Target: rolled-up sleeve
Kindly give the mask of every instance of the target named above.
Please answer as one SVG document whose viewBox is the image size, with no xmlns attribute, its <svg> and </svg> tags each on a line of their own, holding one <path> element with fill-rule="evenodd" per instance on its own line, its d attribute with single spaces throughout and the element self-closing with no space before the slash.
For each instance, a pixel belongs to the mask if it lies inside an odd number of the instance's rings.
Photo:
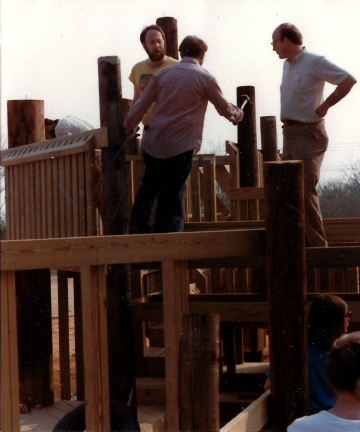
<svg viewBox="0 0 360 432">
<path fill-rule="evenodd" d="M 213 104 L 218 113 L 230 121 L 236 123 L 242 120 L 243 116 L 242 111 L 238 107 L 231 103 L 230 103 L 224 98 L 221 90 L 215 79 L 210 81 L 208 90 L 209 92 L 208 97 L 209 101 Z"/>
</svg>

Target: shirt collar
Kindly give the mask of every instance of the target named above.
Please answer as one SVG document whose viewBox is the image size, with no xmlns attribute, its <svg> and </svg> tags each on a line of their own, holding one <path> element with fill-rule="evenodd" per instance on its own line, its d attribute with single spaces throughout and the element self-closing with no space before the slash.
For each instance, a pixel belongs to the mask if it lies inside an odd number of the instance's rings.
<svg viewBox="0 0 360 432">
<path fill-rule="evenodd" d="M 304 56 L 307 51 L 305 47 L 304 47 L 302 51 L 294 57 L 295 58 L 291 61 L 287 59 L 286 61 L 291 64 L 294 64 L 301 60 L 303 56 Z"/>
<path fill-rule="evenodd" d="M 187 57 L 187 56 L 183 58 L 182 58 L 181 62 L 188 62 L 194 64 L 196 64 L 200 66 L 200 64 L 198 60 L 192 57 Z"/>
</svg>

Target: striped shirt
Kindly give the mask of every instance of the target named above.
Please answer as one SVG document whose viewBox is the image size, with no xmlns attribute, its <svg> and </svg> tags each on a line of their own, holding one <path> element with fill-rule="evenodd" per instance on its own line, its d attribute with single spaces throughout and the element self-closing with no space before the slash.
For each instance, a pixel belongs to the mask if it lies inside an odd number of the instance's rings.
<svg viewBox="0 0 360 432">
<path fill-rule="evenodd" d="M 317 122 L 322 119 L 316 114 L 315 110 L 323 101 L 323 93 L 325 81 L 337 86 L 348 77 L 349 73 L 342 69 L 331 63 L 323 57 L 312 54 L 303 49 L 292 61 L 287 60 L 284 62 L 282 83 L 280 88 L 281 94 L 281 120 L 290 119 L 303 122 Z"/>
<path fill-rule="evenodd" d="M 146 88 L 126 117 L 126 123 L 130 130 L 138 124 L 153 102 L 156 102 L 149 128 L 142 139 L 142 148 L 153 157 L 165 159 L 172 157 L 195 148 L 199 148 L 201 144 L 204 119 L 208 101 L 212 102 L 220 115 L 233 122 L 239 122 L 242 118 L 242 114 L 239 108 L 225 100 L 215 79 L 210 73 L 203 69 L 195 58 L 185 57 L 178 63 L 160 70 L 154 74 Z"/>
</svg>

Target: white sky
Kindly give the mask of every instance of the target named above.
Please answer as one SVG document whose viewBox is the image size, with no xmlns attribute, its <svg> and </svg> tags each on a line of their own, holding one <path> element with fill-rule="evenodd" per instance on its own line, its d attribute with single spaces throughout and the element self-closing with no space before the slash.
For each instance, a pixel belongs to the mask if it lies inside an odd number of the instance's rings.
<svg viewBox="0 0 360 432">
<path fill-rule="evenodd" d="M 139 41 L 140 30 L 162 16 L 172 16 L 178 20 L 178 43 L 188 34 L 195 34 L 207 42 L 209 49 L 203 66 L 216 77 L 225 96 L 231 102 L 236 103 L 236 86 L 255 85 L 258 129 L 258 147 L 260 147 L 259 116 L 274 115 L 279 119 L 280 105 L 279 88 L 283 65 L 270 45 L 273 30 L 282 22 L 292 22 L 302 31 L 305 45 L 310 52 L 324 55 L 331 61 L 347 70 L 360 81 L 360 57 L 357 48 L 360 42 L 360 0 L 185 0 L 159 0 L 155 2 L 138 0 L 2 0 L 2 132 L 6 129 L 6 101 L 13 99 L 40 99 L 45 101 L 45 117 L 58 118 L 71 114 L 86 120 L 99 127 L 99 108 L 97 62 L 98 57 L 116 55 L 121 59 L 123 97 L 132 99 L 133 87 L 128 78 L 133 64 L 147 58 Z M 326 121 L 330 142 L 323 164 L 322 179 L 339 176 L 339 171 L 350 157 L 360 158 L 360 84 L 356 84 L 349 96 L 329 111 Z M 236 127 L 217 115 L 210 103 L 206 117 L 203 138 L 203 150 L 209 151 L 212 144 L 223 143 L 228 139 L 236 142 Z M 278 119 L 278 146 L 282 149 L 281 124 Z M 335 87 L 327 84 L 325 92 L 327 96 Z"/>
</svg>

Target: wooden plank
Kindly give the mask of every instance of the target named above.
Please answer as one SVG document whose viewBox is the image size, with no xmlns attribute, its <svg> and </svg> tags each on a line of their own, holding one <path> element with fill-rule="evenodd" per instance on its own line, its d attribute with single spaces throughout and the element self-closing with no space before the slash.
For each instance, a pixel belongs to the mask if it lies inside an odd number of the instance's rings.
<svg viewBox="0 0 360 432">
<path fill-rule="evenodd" d="M 2 271 L 1 274 L 1 430 L 5 432 L 12 431 L 20 431 L 19 401 L 19 384 L 18 363 L 17 340 L 16 303 L 15 272 L 6 272 Z"/>
<path fill-rule="evenodd" d="M 59 186 L 59 198 L 60 232 L 60 237 L 66 237 L 66 199 L 65 184 L 66 180 L 65 167 L 65 161 L 64 157 L 58 158 Z"/>
<path fill-rule="evenodd" d="M 94 151 L 90 151 L 85 153 L 85 186 L 86 212 L 86 218 L 87 236 L 96 235 L 96 217 L 95 194 L 95 156 Z"/>
<path fill-rule="evenodd" d="M 197 157 L 194 157 L 192 163 L 192 167 L 190 175 L 191 199 L 192 218 L 192 222 L 201 222 L 201 217 L 200 210 L 201 206 L 200 195 L 200 181 L 199 160 Z"/>
<path fill-rule="evenodd" d="M 239 179 L 240 178 L 239 173 L 239 151 L 235 143 L 231 143 L 230 141 L 226 141 L 226 152 L 229 153 L 230 159 L 229 169 L 230 175 L 230 188 L 237 188 L 240 186 Z M 240 211 L 239 202 L 235 200 L 230 200 L 231 218 L 233 220 L 240 220 Z"/>
<path fill-rule="evenodd" d="M 30 186 L 31 182 L 29 170 L 30 168 L 29 164 L 25 164 L 23 168 L 24 172 L 24 177 L 25 181 L 23 185 L 24 195 L 24 206 L 25 228 L 25 237 L 23 237 L 27 239 L 31 238 L 30 233 L 30 223 L 31 218 L 30 207 Z"/>
<path fill-rule="evenodd" d="M 211 154 L 211 156 L 203 158 L 203 172 L 200 176 L 200 191 L 201 199 L 203 203 L 204 207 L 204 221 L 215 221 L 215 223 L 217 219 L 216 214 L 216 202 L 215 179 L 215 156 Z"/>
<path fill-rule="evenodd" d="M 270 419 L 270 390 L 266 391 L 262 396 L 252 403 L 243 411 L 228 423 L 224 427 L 220 429 L 220 432 L 240 432 L 257 431 L 261 431 L 263 427 Z"/>
<path fill-rule="evenodd" d="M 24 166 L 22 165 L 20 166 L 19 167 L 19 213 L 17 213 L 17 216 L 20 220 L 20 238 L 25 240 L 26 236 L 26 231 L 25 226 L 26 222 L 25 217 L 25 192 L 24 171 Z"/>
<path fill-rule="evenodd" d="M 48 186 L 46 180 L 46 167 L 45 160 L 41 160 L 40 163 L 40 176 L 41 192 L 40 197 L 41 195 L 41 212 L 39 216 L 40 216 L 41 220 L 41 238 L 47 238 L 47 219 L 48 205 L 46 200 L 47 196 L 47 188 Z"/>
<path fill-rule="evenodd" d="M 86 212 L 85 189 L 85 154 L 78 154 L 78 170 L 79 176 L 78 180 L 79 206 L 80 211 L 79 230 L 79 236 L 83 236 L 87 235 L 86 222 Z"/>
<path fill-rule="evenodd" d="M 59 348 L 60 370 L 61 399 L 71 399 L 70 378 L 70 363 L 69 340 L 69 315 L 68 292 L 68 285 L 67 272 L 62 271 L 58 271 L 58 312 L 59 334 Z"/>
<path fill-rule="evenodd" d="M 10 241 L 15 238 L 15 226 L 14 193 L 14 167 L 5 167 L 5 176 L 6 180 L 5 187 L 6 211 L 6 218 L 8 227 L 7 228 L 7 237 Z"/>
<path fill-rule="evenodd" d="M 262 187 L 241 187 L 239 188 L 230 188 L 229 193 L 228 195 L 230 200 L 257 200 L 262 199 L 262 201 L 265 197 L 265 189 Z"/>
<path fill-rule="evenodd" d="M 80 273 L 73 273 L 74 293 L 74 316 L 75 338 L 75 351 L 76 373 L 76 393 L 79 400 L 85 400 L 84 385 L 84 363 L 83 340 L 82 317 L 82 310 L 81 299 L 82 295 L 81 290 L 81 280 Z"/>
<path fill-rule="evenodd" d="M 52 170 L 53 192 L 53 204 L 54 226 L 54 237 L 57 238 L 61 237 L 61 232 L 60 227 L 61 223 L 59 213 L 60 213 L 59 208 L 60 202 L 59 193 L 60 195 L 59 172 L 59 160 L 60 159 L 56 158 L 51 160 Z"/>
<path fill-rule="evenodd" d="M 19 239 L 21 238 L 20 225 L 20 219 L 19 215 L 20 209 L 20 201 L 19 192 L 21 188 L 20 178 L 19 173 L 19 168 L 17 165 L 14 169 L 14 180 L 13 182 L 14 186 L 13 190 L 14 194 L 14 202 L 15 224 L 15 230 L 13 239 Z"/>
<path fill-rule="evenodd" d="M 182 327 L 182 315 L 189 313 L 188 297 L 189 289 L 186 261 L 164 261 L 162 265 L 163 289 L 164 311 L 164 327 L 165 349 L 166 355 L 165 359 L 166 381 L 166 386 L 167 426 L 169 431 L 179 431 L 179 425 L 178 386 L 178 363 L 179 345 Z"/>
<path fill-rule="evenodd" d="M 36 237 L 34 238 L 40 239 L 41 237 L 42 232 L 41 227 L 41 210 L 42 212 L 41 203 L 41 178 L 40 173 L 41 169 L 39 160 L 34 164 L 35 184 L 35 233 Z"/>
<path fill-rule="evenodd" d="M 54 238 L 53 223 L 54 216 L 53 211 L 54 211 L 53 206 L 53 197 L 54 185 L 52 179 L 52 161 L 53 160 L 49 159 L 45 161 L 46 173 L 46 182 L 47 186 L 46 191 L 47 213 L 46 214 L 47 234 L 46 238 Z"/>
<path fill-rule="evenodd" d="M 107 338 L 104 333 L 106 312 L 104 301 L 104 291 L 106 290 L 105 275 L 104 271 L 99 272 L 97 266 L 82 266 L 81 271 L 82 305 L 83 325 L 84 365 L 85 389 L 85 396 L 86 404 L 85 411 L 87 430 L 100 431 L 110 431 L 109 401 L 108 380 L 108 369 L 107 362 L 103 360 L 107 357 Z M 104 343 L 106 345 L 106 349 L 104 353 Z M 105 336 L 105 341 L 100 340 Z"/>
<path fill-rule="evenodd" d="M 70 156 L 64 156 L 64 183 L 65 205 L 65 221 L 66 219 L 65 227 L 66 237 L 73 237 L 73 233 L 74 231 L 73 226 L 72 209 L 74 202 L 72 196 L 71 173 L 71 161 Z"/>
<path fill-rule="evenodd" d="M 230 183 L 230 174 L 228 170 L 227 170 L 225 166 L 219 164 L 219 156 L 216 156 L 216 181 L 224 193 L 229 197 Z"/>
<path fill-rule="evenodd" d="M 169 259 L 180 260 L 185 257 L 189 259 L 240 256 L 263 255 L 265 251 L 264 236 L 264 230 L 224 231 L 189 233 L 177 233 L 134 235 L 91 237 L 85 237 L 66 239 L 52 239 L 13 241 L 2 241 L 1 268 L 6 271 L 10 270 L 40 268 L 67 268 L 72 266 L 91 265 L 103 265 L 116 263 L 147 262 L 157 262 Z M 360 246 L 358 250 L 360 259 Z"/>
</svg>

